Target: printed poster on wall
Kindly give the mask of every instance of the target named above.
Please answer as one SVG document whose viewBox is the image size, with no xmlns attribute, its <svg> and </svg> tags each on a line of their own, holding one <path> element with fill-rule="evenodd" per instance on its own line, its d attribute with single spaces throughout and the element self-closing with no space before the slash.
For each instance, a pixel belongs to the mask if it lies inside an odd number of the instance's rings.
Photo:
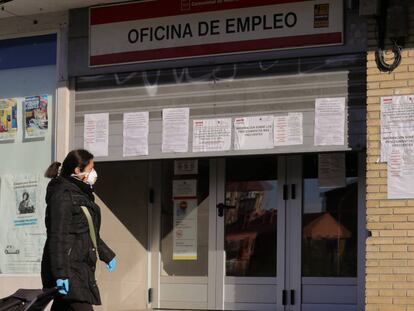
<svg viewBox="0 0 414 311">
<path fill-rule="evenodd" d="M 251 117 L 239 117 L 234 119 L 234 149 L 237 150 L 265 149 L 270 149 L 274 147 L 273 131 L 274 121 L 273 116 L 253 116 Z"/>
<path fill-rule="evenodd" d="M 8 99 L 0 99 L 0 141 L 10 140 L 14 140 L 16 136 L 18 127 L 17 122 L 17 98 L 10 98 Z"/>
<path fill-rule="evenodd" d="M 414 154 L 413 149 L 401 148 L 392 148 L 387 160 L 388 190 L 388 199 L 405 199 L 414 198 Z"/>
<path fill-rule="evenodd" d="M 23 101 L 24 120 L 25 124 L 25 130 L 24 134 L 25 138 L 42 138 L 46 136 L 48 129 L 48 113 L 49 99 L 48 95 L 41 95 L 39 96 L 35 96 L 25 97 Z"/>
<path fill-rule="evenodd" d="M 394 148 L 409 148 L 414 149 L 414 95 L 409 95 L 405 96 L 401 96 L 385 97 L 381 98 L 381 161 L 385 162 Z"/>
<path fill-rule="evenodd" d="M 197 190 L 197 180 L 193 179 L 189 179 L 185 180 L 173 180 L 173 197 L 174 215 L 173 219 L 174 223 L 173 236 L 173 260 L 197 260 L 197 237 L 198 233 L 197 229 L 198 213 Z"/>
<path fill-rule="evenodd" d="M 221 118 L 219 119 L 213 119 L 193 120 L 193 152 L 202 152 L 225 151 L 230 150 L 231 146 L 231 140 L 232 122 L 231 118 Z"/>
<path fill-rule="evenodd" d="M 318 98 L 315 102 L 315 122 L 314 145 L 318 146 L 341 145 L 345 145 L 345 122 L 346 118 L 345 111 L 345 97 L 340 97 L 336 98 Z"/>
<path fill-rule="evenodd" d="M 303 144 L 303 113 L 288 113 L 288 115 L 276 116 L 274 118 L 274 146 L 278 146 L 299 145 Z"/>
<path fill-rule="evenodd" d="M 95 157 L 104 156 L 108 156 L 108 146 L 109 124 L 109 113 L 99 113 L 97 114 L 85 114 L 84 127 L 84 148 L 92 153 Z"/>
<path fill-rule="evenodd" d="M 162 137 L 162 152 L 166 153 L 169 152 L 188 152 L 189 125 L 189 108 L 167 108 L 162 111 L 163 122 Z"/>
<path fill-rule="evenodd" d="M 130 113 L 124 113 L 123 120 L 123 157 L 134 156 L 139 156 L 148 155 L 148 145 L 149 123 L 149 112 L 134 112 Z"/>
<path fill-rule="evenodd" d="M 1 186 L 0 191 L 0 211 L 2 222 L 0 229 L 0 272 L 4 274 L 36 274 L 40 273 L 40 269 L 44 243 L 46 239 L 46 229 L 44 223 L 45 211 L 45 207 L 44 197 L 48 180 L 40 175 L 5 175 L 0 177 Z"/>
</svg>

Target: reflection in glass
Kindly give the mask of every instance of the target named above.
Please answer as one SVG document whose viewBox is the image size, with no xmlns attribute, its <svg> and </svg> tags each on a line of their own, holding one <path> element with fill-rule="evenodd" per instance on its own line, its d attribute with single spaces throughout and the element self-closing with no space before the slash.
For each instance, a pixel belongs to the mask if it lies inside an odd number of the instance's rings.
<svg viewBox="0 0 414 311">
<path fill-rule="evenodd" d="M 339 188 L 320 188 L 317 176 L 317 166 L 311 173 L 308 165 L 307 170 L 304 174 L 304 182 L 302 232 L 302 275 L 305 277 L 356 277 L 357 267 L 357 211 L 358 191 L 357 177 L 348 177 L 346 180 L 346 186 Z M 356 175 L 352 171 L 348 170 L 347 175 Z"/>
<path fill-rule="evenodd" d="M 243 164 L 243 159 L 227 161 L 226 205 L 234 207 L 225 211 L 225 235 L 226 269 L 226 276 L 253 276 L 272 277 L 276 276 L 277 223 L 277 196 L 276 159 L 267 157 L 250 160 L 248 167 Z M 260 180 L 264 177 L 272 179 Z M 264 165 L 267 161 L 269 166 Z"/>
</svg>

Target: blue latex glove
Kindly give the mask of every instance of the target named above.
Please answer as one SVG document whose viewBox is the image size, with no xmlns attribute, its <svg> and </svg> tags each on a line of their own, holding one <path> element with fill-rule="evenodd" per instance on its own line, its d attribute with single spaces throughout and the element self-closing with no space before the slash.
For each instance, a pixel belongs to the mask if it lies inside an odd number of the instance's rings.
<svg viewBox="0 0 414 311">
<path fill-rule="evenodd" d="M 111 272 L 116 268 L 117 264 L 117 262 L 115 258 L 114 258 L 107 264 L 107 268 L 109 272 Z"/>
<path fill-rule="evenodd" d="M 58 279 L 56 280 L 56 284 L 58 287 L 62 287 L 59 291 L 59 293 L 63 295 L 67 295 L 69 291 L 69 280 L 67 279 Z"/>
</svg>

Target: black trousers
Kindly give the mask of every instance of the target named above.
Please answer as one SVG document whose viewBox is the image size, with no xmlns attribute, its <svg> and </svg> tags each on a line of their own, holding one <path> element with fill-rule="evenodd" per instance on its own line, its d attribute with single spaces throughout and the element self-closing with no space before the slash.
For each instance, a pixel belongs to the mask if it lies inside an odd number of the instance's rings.
<svg viewBox="0 0 414 311">
<path fill-rule="evenodd" d="M 92 305 L 88 303 L 76 302 L 68 302 L 58 298 L 56 298 L 53 303 L 51 307 L 51 311 L 93 311 L 93 309 Z"/>
</svg>

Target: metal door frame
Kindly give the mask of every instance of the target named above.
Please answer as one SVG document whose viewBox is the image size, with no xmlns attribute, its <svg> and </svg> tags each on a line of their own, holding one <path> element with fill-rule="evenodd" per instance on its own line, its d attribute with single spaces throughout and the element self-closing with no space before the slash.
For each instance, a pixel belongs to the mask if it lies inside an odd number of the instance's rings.
<svg viewBox="0 0 414 311">
<path fill-rule="evenodd" d="M 285 183 L 288 187 L 288 200 L 284 201 L 280 194 L 279 206 L 285 206 L 278 210 L 278 231 L 277 278 L 249 278 L 225 277 L 224 228 L 224 219 L 216 216 L 216 203 L 224 201 L 225 191 L 225 158 L 210 158 L 210 200 L 209 219 L 210 223 L 209 236 L 209 246 L 208 289 L 208 309 L 225 310 L 225 284 L 279 284 L 277 291 L 277 310 L 301 311 L 301 290 L 303 285 L 321 282 L 315 278 L 301 278 L 301 254 L 302 206 L 302 188 L 303 184 L 302 167 L 302 155 L 294 156 L 277 156 L 278 174 L 278 190 L 281 195 Z M 151 163 L 150 188 L 154 189 L 153 199 L 149 206 L 150 252 L 149 258 L 151 271 L 148 284 L 151 289 L 152 303 L 148 303 L 151 308 L 160 308 L 160 252 L 160 235 L 161 197 L 159 186 L 161 182 L 161 161 Z M 355 280 L 335 279 L 328 280 L 333 285 L 343 282 L 357 283 L 358 301 L 356 308 L 360 310 L 364 305 L 364 276 L 365 262 L 363 254 L 365 247 L 364 243 L 366 235 L 365 224 L 365 152 L 359 152 L 358 184 L 358 275 Z M 290 305 L 290 294 L 287 298 L 287 307 L 281 306 L 283 290 L 295 289 L 295 305 Z M 292 184 L 296 185 L 296 197 L 292 199 Z M 299 241 L 299 245 L 292 245 L 293 240 Z M 290 259 L 286 260 L 289 256 L 287 252 L 291 252 Z M 281 238 L 281 234 L 285 234 L 285 239 Z M 290 229 L 286 224 L 290 221 Z M 292 273 L 292 266 L 296 266 Z"/>
<path fill-rule="evenodd" d="M 278 214 L 277 219 L 278 223 L 277 242 L 277 275 L 275 278 L 271 277 L 225 277 L 225 270 L 224 233 L 224 217 L 216 217 L 217 229 L 217 257 L 216 261 L 217 265 L 216 286 L 216 303 L 215 308 L 218 310 L 225 310 L 225 308 L 230 308 L 240 310 L 254 310 L 257 304 L 253 303 L 244 303 L 240 304 L 236 303 L 225 302 L 225 285 L 244 285 L 248 284 L 253 285 L 277 285 L 276 302 L 270 310 L 284 311 L 285 308 L 282 303 L 283 299 L 283 291 L 285 288 L 285 272 L 286 258 L 285 254 L 286 244 L 286 202 L 283 197 L 284 187 L 287 181 L 287 177 L 286 156 L 277 156 L 275 159 L 275 165 L 277 165 L 278 183 Z M 220 158 L 216 160 L 217 162 L 217 203 L 225 201 L 225 158 Z"/>
<path fill-rule="evenodd" d="M 161 251 L 160 247 L 161 239 L 161 220 L 162 190 L 160 185 L 162 185 L 162 161 L 157 161 L 152 163 L 151 168 L 150 189 L 152 189 L 152 201 L 149 205 L 150 239 L 150 256 L 151 266 L 149 292 L 152 299 L 151 303 L 149 303 L 149 307 L 156 308 L 184 308 L 212 309 L 216 309 L 216 293 L 218 292 L 216 288 L 217 255 L 216 244 L 216 199 L 217 195 L 216 192 L 218 188 L 216 182 L 217 180 L 216 175 L 218 170 L 217 165 L 217 160 L 209 158 L 209 208 L 208 261 L 208 277 L 197 277 L 161 276 Z M 184 302 L 170 302 L 166 305 L 161 302 L 161 284 L 167 284 L 172 282 L 183 284 L 207 284 L 207 301 L 202 303 Z"/>
</svg>

